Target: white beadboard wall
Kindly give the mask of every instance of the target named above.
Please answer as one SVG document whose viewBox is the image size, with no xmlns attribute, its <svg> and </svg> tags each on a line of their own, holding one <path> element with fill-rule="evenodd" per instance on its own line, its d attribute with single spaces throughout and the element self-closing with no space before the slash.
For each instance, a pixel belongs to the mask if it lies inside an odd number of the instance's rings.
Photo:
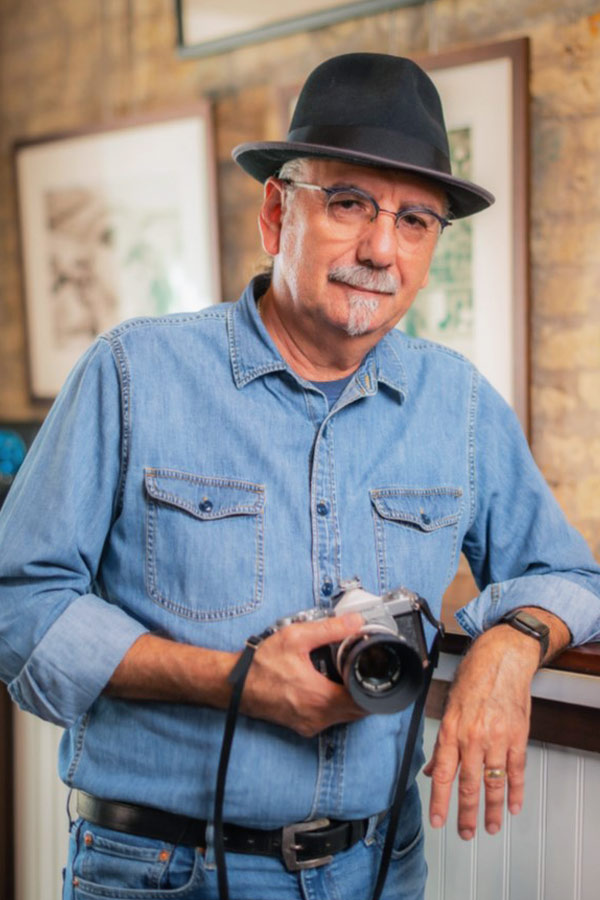
<svg viewBox="0 0 600 900">
<path fill-rule="evenodd" d="M 462 842 L 455 830 L 456 800 L 454 796 L 449 826 L 440 831 L 426 830 L 426 853 L 430 870 L 425 900 L 600 900 L 600 755 L 573 751 L 532 742 L 528 754 L 525 808 L 519 816 L 510 819 L 500 835 L 491 838 L 480 829 L 474 842 Z M 16 852 L 16 900 L 61 900 L 61 872 L 67 853 L 66 789 L 56 775 L 57 748 L 61 730 L 16 710 L 15 721 Z M 433 745 L 438 723 L 427 719 L 425 733 L 427 754 Z M 428 780 L 420 776 L 425 807 L 429 793 Z"/>
</svg>

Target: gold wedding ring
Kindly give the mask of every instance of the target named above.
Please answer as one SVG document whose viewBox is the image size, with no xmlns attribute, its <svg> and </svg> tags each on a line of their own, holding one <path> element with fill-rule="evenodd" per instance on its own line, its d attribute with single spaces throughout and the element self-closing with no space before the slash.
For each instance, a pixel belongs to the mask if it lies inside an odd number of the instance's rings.
<svg viewBox="0 0 600 900">
<path fill-rule="evenodd" d="M 506 770 L 502 768 L 484 768 L 484 777 L 490 779 L 502 779 L 506 777 Z"/>
</svg>

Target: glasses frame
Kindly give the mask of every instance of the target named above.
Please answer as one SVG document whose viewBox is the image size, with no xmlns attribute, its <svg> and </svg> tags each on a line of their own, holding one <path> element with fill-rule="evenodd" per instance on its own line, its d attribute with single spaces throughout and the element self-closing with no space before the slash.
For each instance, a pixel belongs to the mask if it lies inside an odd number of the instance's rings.
<svg viewBox="0 0 600 900">
<path fill-rule="evenodd" d="M 440 231 L 438 237 L 442 234 L 445 228 L 452 225 L 451 221 L 426 206 L 412 206 L 395 211 L 387 210 L 381 207 L 374 197 L 362 189 L 354 186 L 342 187 L 327 187 L 317 184 L 298 181 L 287 178 L 280 178 L 279 181 L 286 185 L 324 192 L 329 199 L 339 193 L 354 193 L 370 202 L 376 212 L 368 222 L 374 222 L 381 213 L 393 216 L 396 229 L 400 221 L 407 215 L 418 213 L 425 213 L 434 217 L 440 223 Z"/>
</svg>

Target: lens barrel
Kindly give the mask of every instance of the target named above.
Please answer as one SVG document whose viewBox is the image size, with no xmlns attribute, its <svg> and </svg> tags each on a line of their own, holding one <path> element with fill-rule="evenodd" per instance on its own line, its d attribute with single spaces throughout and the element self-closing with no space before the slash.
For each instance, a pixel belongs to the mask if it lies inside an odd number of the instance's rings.
<svg viewBox="0 0 600 900">
<path fill-rule="evenodd" d="M 344 651 L 338 662 L 344 684 L 357 704 L 370 713 L 395 713 L 407 707 L 416 699 L 423 682 L 423 662 L 418 653 L 400 636 L 395 636 L 386 631 L 381 633 L 358 634 L 355 640 L 345 643 Z"/>
</svg>

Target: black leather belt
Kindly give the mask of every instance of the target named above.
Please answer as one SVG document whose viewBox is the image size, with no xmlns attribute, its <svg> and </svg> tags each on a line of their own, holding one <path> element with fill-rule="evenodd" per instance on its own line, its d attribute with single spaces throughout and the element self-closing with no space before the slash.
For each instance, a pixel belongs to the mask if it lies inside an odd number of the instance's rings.
<svg viewBox="0 0 600 900">
<path fill-rule="evenodd" d="M 225 849 L 230 852 L 275 856 L 281 856 L 288 870 L 292 871 L 324 865 L 332 860 L 333 854 L 348 849 L 366 835 L 369 819 L 340 821 L 323 818 L 314 821 L 296 823 L 274 830 L 252 829 L 230 824 L 223 825 Z M 77 796 L 77 813 L 85 820 L 106 828 L 179 845 L 206 847 L 206 821 L 167 812 L 151 807 L 97 798 L 79 790 Z M 385 812 L 379 815 L 379 822 L 386 816 Z"/>
</svg>

